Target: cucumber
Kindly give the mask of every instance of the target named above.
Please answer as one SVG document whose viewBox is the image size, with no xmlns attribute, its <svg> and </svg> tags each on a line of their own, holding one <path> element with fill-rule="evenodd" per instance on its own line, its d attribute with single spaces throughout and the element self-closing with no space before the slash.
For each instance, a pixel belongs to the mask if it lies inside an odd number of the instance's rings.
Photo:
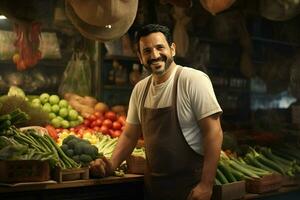
<svg viewBox="0 0 300 200">
<path fill-rule="evenodd" d="M 251 171 L 242 167 L 233 161 L 230 161 L 230 166 L 231 166 L 235 169 L 239 171 L 245 175 L 250 177 L 253 178 L 258 178 L 260 177 Z"/>
<path fill-rule="evenodd" d="M 218 167 L 226 178 L 230 183 L 233 182 L 237 181 L 236 179 L 231 172 L 231 170 L 227 164 L 221 161 L 220 161 L 218 165 Z"/>
<path fill-rule="evenodd" d="M 216 176 L 218 180 L 219 180 L 221 184 L 225 184 L 229 183 L 229 182 L 221 171 L 221 170 L 217 168 L 216 172 Z"/>
<path fill-rule="evenodd" d="M 277 164 L 264 156 L 261 153 L 260 155 L 256 157 L 258 161 L 259 161 L 269 167 L 273 169 L 279 173 L 284 175 L 285 173 L 283 169 Z"/>
</svg>

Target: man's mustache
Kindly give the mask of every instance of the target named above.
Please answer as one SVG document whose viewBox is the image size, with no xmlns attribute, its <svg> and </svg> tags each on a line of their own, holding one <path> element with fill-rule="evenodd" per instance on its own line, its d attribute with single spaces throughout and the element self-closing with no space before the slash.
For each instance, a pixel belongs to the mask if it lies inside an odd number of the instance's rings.
<svg viewBox="0 0 300 200">
<path fill-rule="evenodd" d="M 147 64 L 150 65 L 154 62 L 163 61 L 165 62 L 167 59 L 167 57 L 165 56 L 161 56 L 156 59 L 151 59 L 147 61 Z"/>
</svg>

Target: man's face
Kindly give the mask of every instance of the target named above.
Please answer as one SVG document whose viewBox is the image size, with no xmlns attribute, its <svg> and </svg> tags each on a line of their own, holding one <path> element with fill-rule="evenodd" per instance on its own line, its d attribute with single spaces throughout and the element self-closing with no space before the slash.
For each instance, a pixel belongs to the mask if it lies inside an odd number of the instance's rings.
<svg viewBox="0 0 300 200">
<path fill-rule="evenodd" d="M 175 54 L 175 47 L 173 43 L 170 47 L 165 37 L 162 33 L 158 32 L 156 32 L 140 38 L 139 45 L 140 48 L 139 53 L 139 57 L 141 62 L 147 70 L 156 75 L 160 76 L 164 74 L 170 66 L 173 61 L 173 57 Z"/>
</svg>

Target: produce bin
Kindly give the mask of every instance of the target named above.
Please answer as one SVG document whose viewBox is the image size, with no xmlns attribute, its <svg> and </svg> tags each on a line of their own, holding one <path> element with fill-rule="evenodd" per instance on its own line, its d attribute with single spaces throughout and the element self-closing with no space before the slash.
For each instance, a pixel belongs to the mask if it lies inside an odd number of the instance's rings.
<svg viewBox="0 0 300 200">
<path fill-rule="evenodd" d="M 54 168 L 53 179 L 59 183 L 65 182 L 66 181 L 83 180 L 89 179 L 89 169 L 88 167 L 76 168 L 66 169 L 62 169 L 58 167 Z"/>
<path fill-rule="evenodd" d="M 0 178 L 1 182 L 6 183 L 28 182 L 42 181 L 46 181 L 50 179 L 50 169 L 48 161 L 30 160 L 7 160 L 3 161 L 0 161 Z"/>
<path fill-rule="evenodd" d="M 245 186 L 245 181 L 237 181 L 231 183 L 220 185 L 215 185 L 213 188 L 213 193 L 211 199 L 212 200 L 229 200 L 240 199 L 244 197 L 246 193 Z"/>
<path fill-rule="evenodd" d="M 145 158 L 144 158 L 140 156 L 132 156 L 132 155 L 127 159 L 126 160 L 126 161 L 128 169 L 128 173 L 137 174 L 144 174 L 146 166 L 146 162 Z"/>
<path fill-rule="evenodd" d="M 250 193 L 259 193 L 257 194 L 268 192 L 275 191 L 279 189 L 282 185 L 283 181 L 283 179 L 282 175 L 275 173 L 273 174 L 264 176 L 264 177 L 257 179 L 250 180 L 246 180 L 246 191 Z"/>
</svg>

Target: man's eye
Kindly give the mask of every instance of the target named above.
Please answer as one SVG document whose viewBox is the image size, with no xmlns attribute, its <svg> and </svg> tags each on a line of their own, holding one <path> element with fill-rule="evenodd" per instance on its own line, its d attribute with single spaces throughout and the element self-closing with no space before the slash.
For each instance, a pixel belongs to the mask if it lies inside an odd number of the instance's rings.
<svg viewBox="0 0 300 200">
<path fill-rule="evenodd" d="M 148 49 L 144 49 L 146 50 L 143 50 L 144 55 L 145 54 L 149 54 L 151 51 Z"/>
</svg>

